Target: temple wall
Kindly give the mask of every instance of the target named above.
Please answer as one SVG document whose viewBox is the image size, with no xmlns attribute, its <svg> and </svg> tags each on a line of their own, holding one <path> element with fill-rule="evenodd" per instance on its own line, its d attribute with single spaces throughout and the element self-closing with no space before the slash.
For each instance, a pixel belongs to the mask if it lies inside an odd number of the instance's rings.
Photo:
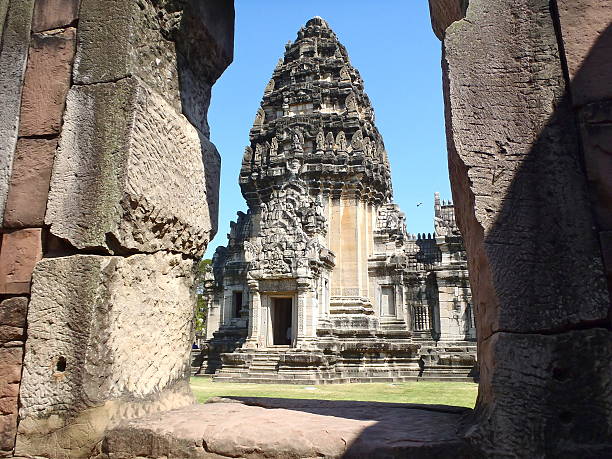
<svg viewBox="0 0 612 459">
<path fill-rule="evenodd" d="M 16 440 L 16 454 L 49 457 L 89 457 L 105 428 L 126 418 L 186 405 L 194 401 L 187 383 L 195 296 L 193 290 L 194 264 L 216 231 L 219 155 L 210 141 L 206 116 L 212 84 L 233 59 L 233 7 L 226 2 L 182 2 L 180 6 L 150 1 L 50 0 L 4 1 L 0 1 L 0 72 L 2 103 L 0 112 L 0 214 L 2 241 L 0 249 L 0 324 L 3 329 L 0 353 L 4 371 L 1 376 L 0 456 L 12 455 Z M 147 353 L 133 353 L 143 346 Z"/>
<path fill-rule="evenodd" d="M 376 212 L 375 207 L 364 200 L 344 197 L 338 200 L 330 200 L 328 242 L 330 249 L 336 254 L 336 265 L 332 272 L 331 285 L 332 296 L 356 297 L 361 296 L 375 300 L 376 293 L 370 290 L 367 266 L 368 257 L 373 253 L 373 216 Z"/>
<path fill-rule="evenodd" d="M 467 439 L 486 456 L 554 456 L 591 451 L 594 456 L 608 456 L 612 427 L 609 414 L 612 410 L 611 381 L 610 297 L 604 270 L 608 255 L 606 225 L 601 209 L 609 208 L 608 179 L 602 179 L 609 165 L 609 116 L 610 66 L 609 1 L 589 0 L 574 2 L 539 0 L 471 0 L 464 20 L 460 0 L 430 0 L 433 27 L 443 41 L 443 67 L 450 176 L 458 223 L 465 240 L 476 313 L 481 380 L 474 422 L 466 431 Z M 451 18 L 439 11 L 454 12 Z"/>
</svg>

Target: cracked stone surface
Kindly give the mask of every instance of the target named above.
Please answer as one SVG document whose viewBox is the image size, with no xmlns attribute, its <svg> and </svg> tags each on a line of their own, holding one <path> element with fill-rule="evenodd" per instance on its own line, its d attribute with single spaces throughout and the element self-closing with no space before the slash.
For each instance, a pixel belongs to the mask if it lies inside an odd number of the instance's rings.
<svg viewBox="0 0 612 459">
<path fill-rule="evenodd" d="M 112 423 L 115 416 L 131 417 L 154 411 L 156 406 L 171 409 L 190 403 L 192 399 L 186 381 L 192 337 L 192 320 L 195 303 L 193 284 L 193 260 L 161 252 L 154 254 L 141 254 L 125 257 L 81 255 L 45 259 L 38 263 L 34 275 L 31 300 L 28 311 L 28 336 L 20 397 L 18 449 L 23 454 L 45 455 L 51 447 L 68 450 L 77 457 L 82 457 L 82 450 L 95 444 L 103 430 Z M 131 403 L 143 403 L 145 408 L 133 409 L 121 408 Z M 160 400 L 147 407 L 146 402 L 151 396 Z M 172 389 L 181 382 L 185 387 L 179 390 Z"/>
<path fill-rule="evenodd" d="M 202 146 L 216 151 L 207 139 L 200 140 L 200 135 L 184 116 L 178 113 L 156 92 L 135 77 L 116 82 L 73 87 L 68 96 L 63 132 L 55 160 L 45 220 L 54 235 L 66 239 L 78 249 L 103 248 L 113 253 L 125 251 L 152 252 L 166 250 L 199 256 L 204 252 L 212 230 L 207 193 Z"/>
<path fill-rule="evenodd" d="M 232 457 L 265 458 L 310 458 L 314 457 L 345 458 L 407 457 L 416 458 L 470 458 L 466 444 L 459 439 L 456 432 L 459 419 L 471 410 L 458 407 L 335 401 L 246 398 L 242 399 L 211 399 L 212 403 L 191 406 L 126 422 L 107 433 L 98 459 L 157 458 L 213 458 Z"/>
</svg>

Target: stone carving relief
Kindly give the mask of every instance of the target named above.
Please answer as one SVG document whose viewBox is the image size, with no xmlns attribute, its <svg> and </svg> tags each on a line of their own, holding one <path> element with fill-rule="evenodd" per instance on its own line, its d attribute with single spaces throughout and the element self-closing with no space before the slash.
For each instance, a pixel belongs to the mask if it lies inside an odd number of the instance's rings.
<svg viewBox="0 0 612 459">
<path fill-rule="evenodd" d="M 260 107 L 257 112 L 256 115 L 255 120 L 253 124 L 253 127 L 261 127 L 263 124 L 265 120 L 265 113 L 264 108 Z"/>
</svg>

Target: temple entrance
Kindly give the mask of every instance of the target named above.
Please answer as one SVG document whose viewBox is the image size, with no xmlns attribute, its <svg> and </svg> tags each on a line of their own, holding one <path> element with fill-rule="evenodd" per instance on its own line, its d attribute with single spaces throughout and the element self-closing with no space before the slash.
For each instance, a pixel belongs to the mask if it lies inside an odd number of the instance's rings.
<svg viewBox="0 0 612 459">
<path fill-rule="evenodd" d="M 291 345 L 293 336 L 292 321 L 292 298 L 272 298 L 272 312 L 271 310 L 272 327 L 273 345 Z"/>
</svg>

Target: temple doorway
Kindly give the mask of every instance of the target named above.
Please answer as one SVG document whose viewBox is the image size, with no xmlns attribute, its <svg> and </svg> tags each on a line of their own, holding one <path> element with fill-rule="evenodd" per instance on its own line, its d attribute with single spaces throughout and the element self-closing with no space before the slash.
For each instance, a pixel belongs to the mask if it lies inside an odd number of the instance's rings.
<svg viewBox="0 0 612 459">
<path fill-rule="evenodd" d="M 292 321 L 292 315 L 293 303 L 292 298 L 272 298 L 272 312 L 271 310 L 272 327 L 273 345 L 291 345 L 293 336 Z"/>
</svg>

